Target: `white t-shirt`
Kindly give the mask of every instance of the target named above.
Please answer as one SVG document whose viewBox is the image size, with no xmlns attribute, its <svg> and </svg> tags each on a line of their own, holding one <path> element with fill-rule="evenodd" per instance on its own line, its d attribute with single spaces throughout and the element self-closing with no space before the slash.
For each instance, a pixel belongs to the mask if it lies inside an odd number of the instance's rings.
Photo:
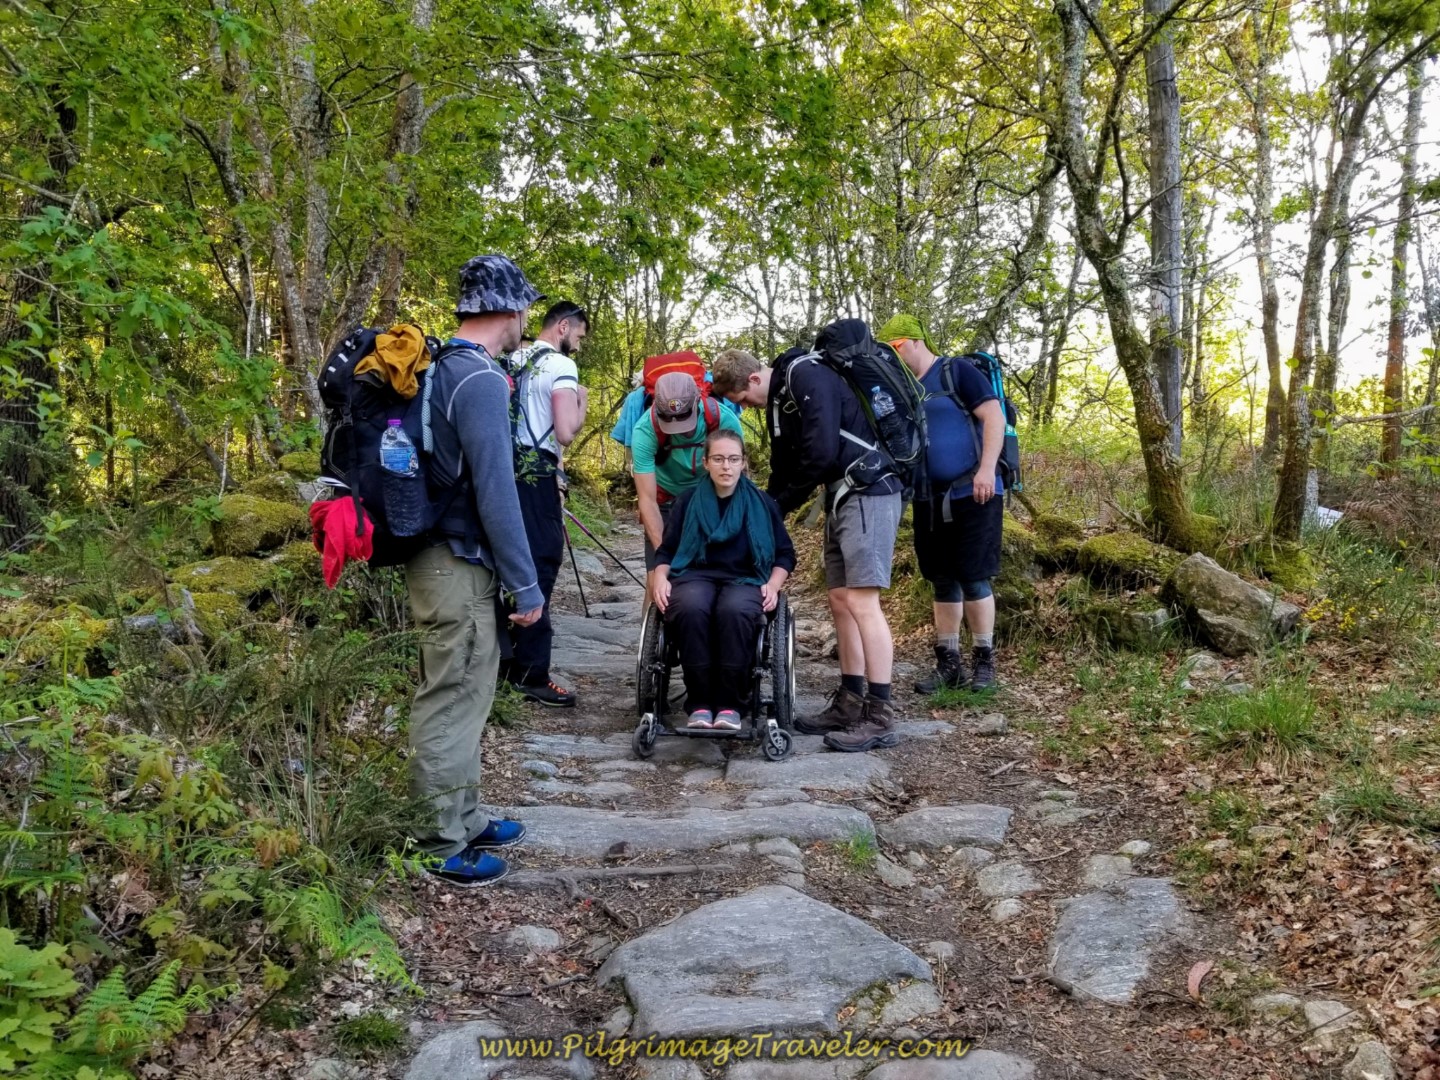
<svg viewBox="0 0 1440 1080">
<path fill-rule="evenodd" d="M 509 359 L 511 377 L 516 379 L 520 392 L 519 402 L 523 415 L 517 427 L 517 440 L 524 446 L 538 447 L 560 457 L 561 449 L 554 435 L 552 396 L 556 390 L 578 391 L 578 372 L 575 362 L 546 342 L 537 342 L 529 347 L 512 353 Z"/>
</svg>

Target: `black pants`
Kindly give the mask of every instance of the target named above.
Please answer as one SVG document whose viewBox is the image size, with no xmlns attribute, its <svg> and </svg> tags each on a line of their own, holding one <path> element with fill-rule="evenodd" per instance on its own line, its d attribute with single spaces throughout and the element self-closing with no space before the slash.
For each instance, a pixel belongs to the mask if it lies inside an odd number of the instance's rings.
<svg viewBox="0 0 1440 1080">
<path fill-rule="evenodd" d="M 532 685 L 544 685 L 549 679 L 553 637 L 550 615 L 550 600 L 563 561 L 564 545 L 564 526 L 557 477 L 552 475 L 519 480 L 517 484 L 521 513 L 528 543 L 545 603 L 541 617 L 528 628 L 509 623 L 512 648 L 508 676 L 511 682 Z"/>
<path fill-rule="evenodd" d="M 687 689 L 686 711 L 733 709 L 743 712 L 748 705 L 755 644 L 764 619 L 760 587 L 685 577 L 673 583 L 665 622 L 676 643 Z"/>
</svg>

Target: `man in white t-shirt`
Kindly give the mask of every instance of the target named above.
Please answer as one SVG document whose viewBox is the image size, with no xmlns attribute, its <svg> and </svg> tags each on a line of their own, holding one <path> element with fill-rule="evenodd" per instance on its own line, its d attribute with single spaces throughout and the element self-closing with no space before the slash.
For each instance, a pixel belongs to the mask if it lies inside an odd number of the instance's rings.
<svg viewBox="0 0 1440 1080">
<path fill-rule="evenodd" d="M 553 635 L 549 613 L 550 599 L 564 557 L 564 527 L 559 473 L 562 453 L 584 426 L 588 403 L 587 389 L 579 384 L 574 356 L 589 331 L 588 314 L 572 301 L 561 301 L 547 310 L 536 343 L 514 353 L 509 358 L 510 374 L 515 383 L 516 478 L 527 537 L 545 601 L 542 617 L 529 627 L 511 626 L 512 653 L 505 678 L 528 699 L 551 707 L 574 707 L 576 695 L 551 681 L 550 666 Z"/>
</svg>

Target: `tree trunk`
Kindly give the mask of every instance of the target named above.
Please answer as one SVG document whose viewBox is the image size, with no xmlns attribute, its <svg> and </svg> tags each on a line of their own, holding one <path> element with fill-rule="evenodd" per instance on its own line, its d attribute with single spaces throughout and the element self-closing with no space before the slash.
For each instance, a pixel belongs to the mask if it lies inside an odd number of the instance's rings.
<svg viewBox="0 0 1440 1080">
<path fill-rule="evenodd" d="M 1399 414 L 1404 409 L 1405 381 L 1404 355 L 1405 325 L 1408 303 L 1408 250 L 1412 233 L 1416 201 L 1416 179 L 1423 93 L 1423 59 L 1415 59 L 1407 71 L 1408 103 L 1405 127 L 1399 212 L 1394 235 L 1385 385 L 1384 412 L 1392 415 L 1383 425 L 1380 461 L 1387 466 L 1384 473 L 1392 475 L 1400 454 L 1403 423 Z"/>
<path fill-rule="evenodd" d="M 1148 87 L 1149 167 L 1151 198 L 1151 300 L 1150 347 L 1162 403 L 1168 422 L 1171 454 L 1180 458 L 1183 438 L 1181 325 L 1183 218 L 1180 158 L 1180 104 L 1171 31 L 1167 29 L 1155 34 L 1146 50 L 1145 63 Z M 1147 22 L 1166 16 L 1171 4 L 1167 0 L 1144 0 Z"/>
<path fill-rule="evenodd" d="M 1373 72 L 1367 77 L 1362 74 L 1357 81 L 1372 88 L 1357 102 L 1352 103 L 1342 132 L 1340 156 L 1329 178 L 1311 228 L 1302 274 L 1289 388 L 1283 428 L 1284 448 L 1272 528 L 1277 540 L 1298 542 L 1305 518 L 1307 478 L 1311 468 L 1312 424 L 1310 405 L 1310 381 L 1315 372 L 1316 346 L 1320 333 L 1320 295 L 1326 252 L 1338 226 L 1338 211 L 1348 204 L 1349 192 L 1357 170 L 1358 154 L 1368 113 L 1376 91 Z"/>
<path fill-rule="evenodd" d="M 1325 345 L 1317 351 L 1316 370 L 1311 411 L 1323 421 L 1317 434 L 1313 459 L 1317 466 L 1328 471 L 1330 463 L 1331 418 L 1334 412 L 1334 396 L 1337 385 L 1351 292 L 1351 266 L 1353 247 L 1352 223 L 1349 214 L 1349 195 L 1347 191 L 1339 202 L 1335 218 L 1335 252 L 1329 277 L 1329 306 L 1327 315 Z"/>
<path fill-rule="evenodd" d="M 1272 57 L 1269 36 L 1262 24 L 1261 12 L 1257 3 L 1249 11 L 1249 27 L 1255 49 L 1254 82 L 1249 94 L 1256 149 L 1256 163 L 1252 227 L 1261 297 L 1262 327 L 1268 382 L 1262 456 L 1271 460 L 1279 450 L 1286 402 L 1279 330 L 1279 296 L 1273 260 L 1274 226 L 1273 160 L 1269 86 Z"/>
<path fill-rule="evenodd" d="M 1098 167 L 1091 164 L 1085 109 L 1085 57 L 1089 34 L 1088 22 L 1078 5 L 1081 0 L 1057 0 L 1063 34 L 1064 50 L 1060 82 L 1059 138 L 1076 214 L 1078 242 L 1095 272 L 1107 314 L 1117 358 L 1130 387 L 1142 457 L 1145 465 L 1149 506 L 1155 530 L 1162 540 L 1187 551 L 1204 546 L 1184 495 L 1183 476 L 1173 445 L 1172 421 L 1166 410 L 1150 346 L 1137 326 L 1121 243 L 1106 229 Z M 1102 132 L 1099 138 L 1103 146 L 1108 133 Z"/>
<path fill-rule="evenodd" d="M 1078 306 L 1078 290 L 1080 275 L 1085 259 L 1084 254 L 1077 245 L 1074 252 L 1071 272 L 1068 281 L 1062 318 L 1052 344 L 1047 374 L 1043 411 L 1043 422 L 1046 426 L 1052 423 L 1057 402 L 1059 375 L 1062 354 L 1068 338 L 1068 332 Z"/>
<path fill-rule="evenodd" d="M 1417 230 L 1415 238 L 1417 262 L 1421 277 L 1422 299 L 1422 311 L 1431 339 L 1428 377 L 1423 405 L 1429 407 L 1435 406 L 1440 388 L 1440 282 L 1433 278 L 1424 251 L 1423 230 Z M 1440 426 L 1440 421 L 1433 410 L 1424 414 L 1421 427 L 1423 433 L 1430 437 Z"/>
</svg>

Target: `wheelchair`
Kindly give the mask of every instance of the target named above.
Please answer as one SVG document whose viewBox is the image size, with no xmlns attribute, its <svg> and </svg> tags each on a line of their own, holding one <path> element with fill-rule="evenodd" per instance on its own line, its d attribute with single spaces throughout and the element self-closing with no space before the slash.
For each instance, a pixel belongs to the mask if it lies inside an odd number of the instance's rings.
<svg viewBox="0 0 1440 1080">
<path fill-rule="evenodd" d="M 796 647 L 795 630 L 786 595 L 781 594 L 773 611 L 769 612 L 756 644 L 749 696 L 739 731 L 687 728 L 669 723 L 671 674 L 679 665 L 677 644 L 669 637 L 664 617 L 651 602 L 643 618 L 636 668 L 636 706 L 640 719 L 632 737 L 632 749 L 639 759 L 650 758 L 659 737 L 722 738 L 759 743 L 764 758 L 780 762 L 792 753 Z"/>
</svg>

